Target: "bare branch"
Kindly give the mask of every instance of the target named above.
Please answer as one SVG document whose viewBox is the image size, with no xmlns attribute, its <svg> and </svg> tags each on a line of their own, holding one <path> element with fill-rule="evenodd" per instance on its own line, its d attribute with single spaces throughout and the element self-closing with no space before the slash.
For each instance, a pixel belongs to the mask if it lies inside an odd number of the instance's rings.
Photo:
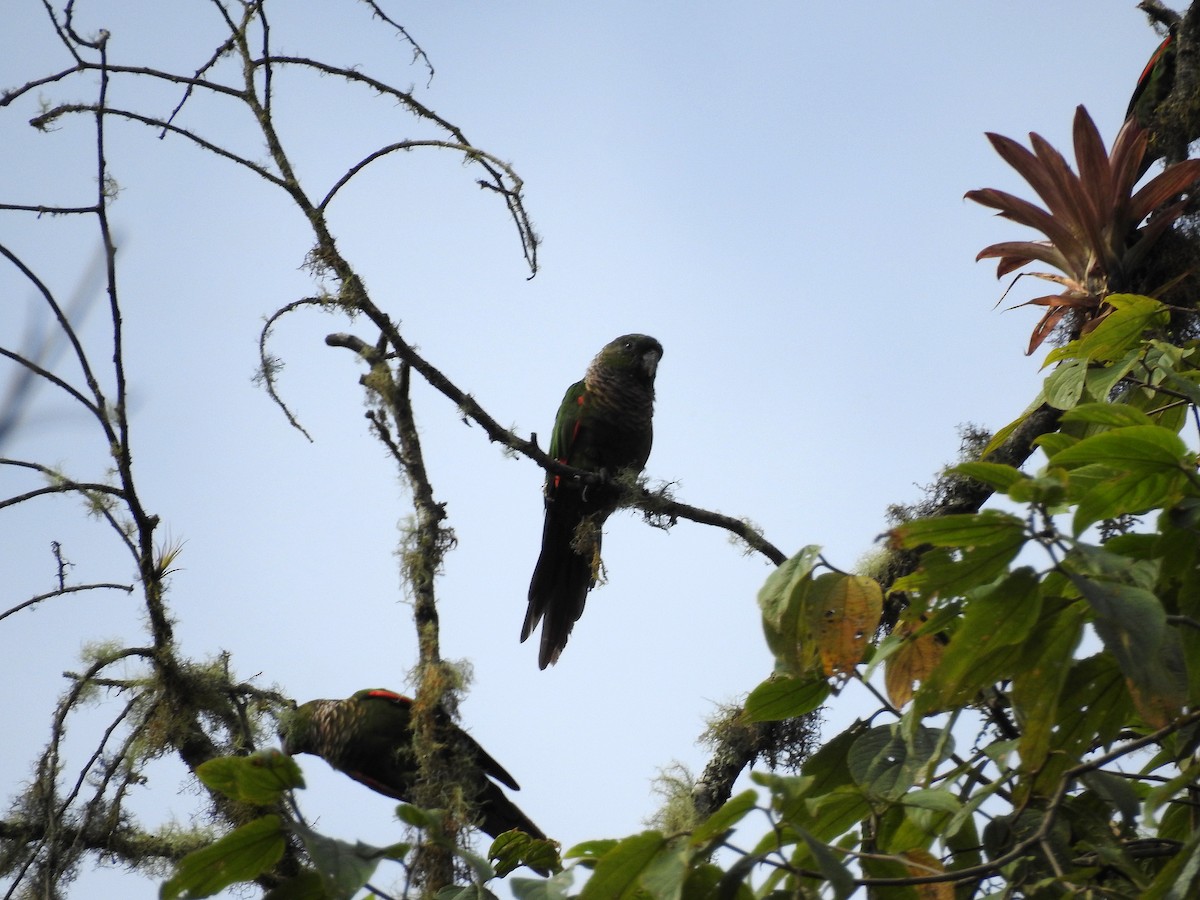
<svg viewBox="0 0 1200 900">
<path fill-rule="evenodd" d="M 105 589 L 121 590 L 130 594 L 134 591 L 133 585 L 110 583 L 90 583 L 63 587 L 31 598 L 11 608 L 0 613 L 1 620 L 19 611 L 51 598 L 80 592 Z"/>
</svg>

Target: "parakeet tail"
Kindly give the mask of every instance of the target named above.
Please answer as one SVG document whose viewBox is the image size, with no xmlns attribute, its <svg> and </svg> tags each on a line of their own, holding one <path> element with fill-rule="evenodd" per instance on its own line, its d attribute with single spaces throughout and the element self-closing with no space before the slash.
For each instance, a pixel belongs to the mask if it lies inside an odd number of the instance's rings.
<svg viewBox="0 0 1200 900">
<path fill-rule="evenodd" d="M 568 639 L 574 624 L 583 612 L 587 594 L 593 582 L 593 558 L 599 554 L 600 528 L 595 529 L 594 551 L 582 556 L 571 547 L 577 528 L 584 517 L 579 501 L 572 492 L 560 491 L 557 497 L 547 504 L 541 550 L 530 584 L 528 609 L 521 633 L 521 642 L 525 641 L 542 621 L 542 631 L 539 653 L 539 666 L 542 670 L 557 660 Z"/>
<path fill-rule="evenodd" d="M 546 835 L 495 785 L 489 782 L 480 800 L 480 807 L 482 819 L 481 827 L 484 832 L 494 838 L 505 832 L 515 828 L 536 839 L 545 839 Z"/>
</svg>

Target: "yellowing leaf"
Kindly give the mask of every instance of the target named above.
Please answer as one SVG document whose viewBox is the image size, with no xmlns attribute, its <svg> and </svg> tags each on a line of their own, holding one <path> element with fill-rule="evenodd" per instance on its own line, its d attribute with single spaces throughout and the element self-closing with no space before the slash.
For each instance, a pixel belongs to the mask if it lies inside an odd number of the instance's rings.
<svg viewBox="0 0 1200 900">
<path fill-rule="evenodd" d="M 818 645 L 824 676 L 844 676 L 862 661 L 870 638 L 878 626 L 882 611 L 882 590 L 876 581 L 868 577 L 838 574 L 829 580 L 829 587 L 822 598 L 822 605 L 813 609 L 816 619 L 813 629 Z"/>
<path fill-rule="evenodd" d="M 899 626 L 898 632 L 904 639 L 904 644 L 885 662 L 885 685 L 890 701 L 899 709 L 912 699 L 915 684 L 924 681 L 940 662 L 945 644 L 935 634 L 913 634 L 916 629 L 912 622 Z"/>
<path fill-rule="evenodd" d="M 939 874 L 945 871 L 941 861 L 926 850 L 920 849 L 914 849 L 905 852 L 901 855 L 911 863 L 907 867 L 911 876 L 918 877 Z M 918 897 L 922 900 L 954 900 L 955 894 L 953 882 L 936 882 L 914 885 Z"/>
</svg>

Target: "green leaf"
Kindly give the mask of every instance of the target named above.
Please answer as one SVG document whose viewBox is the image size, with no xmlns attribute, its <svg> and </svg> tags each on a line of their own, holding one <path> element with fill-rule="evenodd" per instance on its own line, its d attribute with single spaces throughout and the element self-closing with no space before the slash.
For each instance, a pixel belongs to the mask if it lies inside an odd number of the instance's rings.
<svg viewBox="0 0 1200 900">
<path fill-rule="evenodd" d="M 1052 407 L 1062 410 L 1068 410 L 1075 406 L 1082 397 L 1088 368 L 1085 360 L 1070 360 L 1060 364 L 1045 380 L 1044 391 L 1046 402 Z"/>
<path fill-rule="evenodd" d="M 301 839 L 308 854 L 332 895 L 339 897 L 352 897 L 372 876 L 381 858 L 392 858 L 407 854 L 408 845 L 379 848 L 360 842 L 353 844 L 320 834 L 301 822 L 294 822 L 289 826 Z"/>
<path fill-rule="evenodd" d="M 804 597 L 813 587 L 812 571 L 819 558 L 820 547 L 808 546 L 786 561 L 769 576 L 758 594 L 758 603 L 762 614 L 764 633 L 771 652 L 787 668 L 798 670 L 804 667 L 796 657 L 798 650 L 796 639 L 798 619 L 801 613 Z"/>
<path fill-rule="evenodd" d="M 586 864 L 593 863 L 617 846 L 619 839 L 597 839 L 583 842 L 573 846 L 563 854 L 564 858 L 578 858 Z"/>
<path fill-rule="evenodd" d="M 751 722 L 778 721 L 807 714 L 821 705 L 830 693 L 830 685 L 824 677 L 770 676 L 752 691 L 745 702 L 745 713 Z"/>
<path fill-rule="evenodd" d="M 802 775 L 811 778 L 815 791 L 822 793 L 842 785 L 851 784 L 851 779 L 847 759 L 849 748 L 859 736 L 866 733 L 869 728 L 861 721 L 853 724 L 841 733 L 834 735 L 824 742 L 819 749 L 804 761 L 801 770 Z"/>
<path fill-rule="evenodd" d="M 1200 830 L 1192 836 L 1159 873 L 1146 891 L 1142 893 L 1142 900 L 1188 900 L 1200 894 Z"/>
<path fill-rule="evenodd" d="M 1049 739 L 1050 749 L 1028 789 L 1018 792 L 1022 803 L 1030 794 L 1042 798 L 1054 796 L 1066 771 L 1081 762 L 1097 746 L 1110 746 L 1134 715 L 1133 704 L 1123 676 L 1112 657 L 1106 653 L 1099 653 L 1075 664 L 1065 679 L 1058 706 L 1057 723 Z M 1031 757 L 1027 764 L 1022 754 L 1022 768 L 1037 768 L 1037 760 Z"/>
<path fill-rule="evenodd" d="M 465 886 L 450 885 L 442 888 L 434 896 L 434 900 L 499 900 L 493 893 L 477 884 L 473 883 Z M 350 897 L 353 895 L 339 895 Z"/>
<path fill-rule="evenodd" d="M 918 874 L 928 874 L 923 871 L 915 871 L 896 857 L 867 856 L 860 860 L 863 876 L 867 878 L 897 880 L 910 878 Z M 901 883 L 878 889 L 867 896 L 884 900 L 948 900 L 952 900 L 953 896 L 952 890 L 943 894 L 930 891 L 930 885 L 910 885 Z M 919 889 L 925 889 L 925 895 L 919 893 Z M 939 888 L 935 884 L 934 891 Z"/>
<path fill-rule="evenodd" d="M 278 801 L 284 792 L 296 788 L 304 788 L 304 781 L 299 767 L 291 757 L 274 748 L 248 756 L 228 756 L 211 759 L 197 767 L 196 775 L 206 786 L 234 800 L 255 805 L 268 805 Z"/>
<path fill-rule="evenodd" d="M 1086 438 L 1054 454 L 1049 462 L 1055 466 L 1076 467 L 1071 475 L 1071 494 L 1078 504 L 1073 523 L 1074 533 L 1079 534 L 1091 524 L 1099 520 L 1171 505 L 1178 499 L 1187 481 L 1189 467 L 1193 467 L 1193 458 L 1180 437 L 1170 430 L 1158 426 L 1140 425 L 1116 428 Z"/>
<path fill-rule="evenodd" d="M 1078 536 L 1094 523 L 1128 514 L 1140 513 L 1170 505 L 1178 499 L 1186 477 L 1182 472 L 1145 474 L 1114 471 L 1110 469 L 1107 476 L 1093 482 L 1078 494 L 1076 511 L 1072 519 L 1073 535 Z M 1083 480 L 1084 469 L 1079 469 L 1072 477 L 1072 487 L 1079 486 Z M 1087 475 L 1104 474 L 1104 467 L 1089 465 Z"/>
<path fill-rule="evenodd" d="M 620 900 L 637 897 L 641 876 L 667 842 L 661 832 L 650 830 L 622 839 L 597 859 L 595 869 L 579 896 L 581 900 Z"/>
<path fill-rule="evenodd" d="M 790 823 L 796 827 L 803 827 L 820 840 L 833 840 L 869 816 L 871 812 L 871 806 L 862 789 L 852 785 L 837 788 L 810 800 L 805 805 L 806 816 L 794 816 Z"/>
<path fill-rule="evenodd" d="M 574 879 L 574 873 L 572 869 L 568 868 L 546 879 L 510 878 L 507 883 L 514 896 L 518 900 L 565 900 L 569 896 Z"/>
<path fill-rule="evenodd" d="M 1039 435 L 1033 443 L 1042 450 L 1050 458 L 1065 449 L 1074 445 L 1079 442 L 1079 437 L 1059 431 Z"/>
<path fill-rule="evenodd" d="M 709 862 L 693 862 L 684 885 L 682 894 L 683 900 L 741 900 L 754 900 L 754 895 L 745 884 L 739 885 L 730 893 L 723 895 L 719 892 L 719 886 L 727 873 L 719 866 Z"/>
<path fill-rule="evenodd" d="M 437 828 L 440 812 L 436 810 L 426 810 L 410 804 L 403 803 L 396 807 L 396 816 L 402 823 L 421 829 Z"/>
<path fill-rule="evenodd" d="M 445 845 L 452 849 L 455 854 L 466 863 L 473 873 L 477 882 L 484 882 L 496 877 L 496 872 L 490 864 L 488 860 L 473 851 L 457 845 L 454 841 L 448 841 Z"/>
<path fill-rule="evenodd" d="M 895 800 L 902 796 L 912 785 L 919 772 L 937 753 L 941 736 L 940 731 L 917 725 L 910 740 L 906 740 L 902 728 L 897 723 L 872 727 L 851 745 L 847 761 L 850 773 L 858 785 L 871 794 L 884 799 Z"/>
<path fill-rule="evenodd" d="M 918 592 L 928 598 L 939 596 L 947 600 L 962 596 L 973 588 L 992 582 L 1003 574 L 1024 545 L 1024 535 L 1014 534 L 1014 540 L 1006 545 L 995 545 L 959 550 L 948 548 L 931 548 L 922 553 L 917 570 L 896 580 L 891 588 L 895 592 Z"/>
<path fill-rule="evenodd" d="M 1176 433 L 1156 425 L 1137 425 L 1119 428 L 1093 435 L 1055 454 L 1050 461 L 1051 465 L 1068 467 L 1093 463 L 1100 463 L 1132 473 L 1151 474 L 1162 472 L 1176 472 L 1184 470 L 1184 461 L 1192 459 L 1187 447 Z"/>
<path fill-rule="evenodd" d="M 988 485 L 1006 494 L 1014 484 L 1023 480 L 1029 480 L 1029 476 L 1012 466 L 997 463 L 973 461 L 959 464 L 948 470 L 952 473 L 965 476 Z"/>
<path fill-rule="evenodd" d="M 1130 542 L 1145 538 L 1153 539 L 1153 535 L 1141 535 L 1127 534 L 1108 541 L 1102 548 L 1081 542 L 1076 544 L 1064 562 L 1065 569 L 1074 574 L 1103 580 L 1119 581 L 1152 590 L 1158 579 L 1160 567 L 1159 560 L 1145 558 L 1139 559 L 1125 553 L 1119 548 L 1136 546 Z"/>
<path fill-rule="evenodd" d="M 942 789 L 916 789 L 910 791 L 900 798 L 900 806 L 891 808 L 902 813 L 896 826 L 882 845 L 886 852 L 901 853 L 915 849 L 929 847 L 933 841 L 944 834 L 946 824 L 962 807 L 962 803 L 950 791 Z"/>
<path fill-rule="evenodd" d="M 909 792 L 902 799 L 903 805 L 920 809 L 942 812 L 957 813 L 962 805 L 958 798 L 949 790 L 940 789 L 920 789 Z"/>
<path fill-rule="evenodd" d="M 488 858 L 495 863 L 495 876 L 504 877 L 521 865 L 525 865 L 544 874 L 562 868 L 555 843 L 549 840 L 533 838 L 515 829 L 499 835 L 494 839 L 488 851 Z"/>
<path fill-rule="evenodd" d="M 1042 403 L 1041 395 L 1016 419 L 996 431 L 980 455 L 981 459 L 985 459 L 998 448 L 1003 445 Z"/>
<path fill-rule="evenodd" d="M 1023 535 L 1024 525 L 1022 520 L 1010 514 L 991 510 L 974 514 L 955 514 L 918 519 L 898 526 L 893 533 L 903 548 L 913 549 L 927 544 L 942 547 L 975 547 L 1007 544 L 1015 534 Z"/>
<path fill-rule="evenodd" d="M 695 852 L 686 839 L 676 839 L 666 843 L 651 860 L 642 873 L 639 881 L 641 889 L 637 893 L 639 897 L 647 894 L 651 897 L 666 900 L 679 900 L 682 894 L 683 886 L 688 876 L 688 868 Z"/>
<path fill-rule="evenodd" d="M 1109 397 L 1115 385 L 1122 379 L 1141 361 L 1142 349 L 1140 345 L 1127 351 L 1125 355 L 1106 365 L 1091 364 L 1086 377 L 1085 396 L 1101 400 Z"/>
<path fill-rule="evenodd" d="M 1178 633 L 1166 626 L 1166 613 L 1157 597 L 1143 588 L 1071 574 L 1071 580 L 1094 611 L 1096 630 L 1108 651 L 1113 655 L 1125 676 L 1139 713 L 1153 727 L 1163 727 L 1177 714 L 1186 698 L 1187 685 Z"/>
<path fill-rule="evenodd" d="M 1010 499 L 1019 504 L 1028 504 L 1035 503 L 1053 507 L 1063 503 L 1067 496 L 1069 481 L 1068 473 L 1063 468 L 1049 468 L 1034 477 L 1014 483 L 1006 492 Z"/>
<path fill-rule="evenodd" d="M 903 547 L 913 548 L 931 544 L 936 548 L 922 554 L 918 571 L 894 581 L 892 591 L 919 591 L 948 598 L 961 595 L 972 588 L 988 583 L 1005 573 L 1027 539 L 1024 522 L 1011 514 L 990 510 L 977 514 L 952 515 L 917 520 L 896 528 L 893 534 Z"/>
<path fill-rule="evenodd" d="M 1118 427 L 1126 427 L 1139 426 L 1156 427 L 1152 419 L 1142 411 L 1125 404 L 1096 402 L 1081 405 L 1064 413 L 1061 418 L 1061 422 L 1081 422 Z"/>
<path fill-rule="evenodd" d="M 747 815 L 756 808 L 758 797 L 757 792 L 752 789 L 747 790 L 729 799 L 703 822 L 694 829 L 691 837 L 693 845 L 699 846 L 728 832 Z"/>
<path fill-rule="evenodd" d="M 313 869 L 304 869 L 300 872 L 275 886 L 264 895 L 262 900 L 333 900 L 320 874 Z"/>
<path fill-rule="evenodd" d="M 1169 312 L 1161 302 L 1145 296 L 1125 294 L 1112 294 L 1105 299 L 1107 304 L 1116 308 L 1085 336 L 1047 354 L 1046 365 L 1061 359 L 1108 361 L 1120 358 L 1141 345 L 1144 333 L 1150 329 L 1160 327 L 1169 321 Z"/>
<path fill-rule="evenodd" d="M 835 898 L 839 900 L 850 897 L 856 889 L 855 878 L 835 854 L 822 842 L 818 840 L 802 828 L 799 832 L 819 869 L 833 889 Z"/>
<path fill-rule="evenodd" d="M 1200 372 L 1192 371 L 1185 373 L 1179 373 L 1168 371 L 1164 373 L 1163 386 L 1183 395 L 1195 406 L 1200 406 L 1200 385 L 1196 384 L 1200 376 Z"/>
<path fill-rule="evenodd" d="M 1072 657 L 1083 633 L 1085 609 L 1079 602 L 1061 600 L 1052 596 L 1044 602 L 1041 617 L 1025 642 L 1013 676 L 1011 696 L 1018 718 L 1023 724 L 1019 745 L 1022 770 L 1035 771 L 1040 769 L 1052 745 L 1052 739 L 1059 720 L 1058 714 L 1063 687 L 1072 666 Z"/>
<path fill-rule="evenodd" d="M 1012 677 L 1022 650 L 1021 646 L 1038 620 L 1042 608 L 1037 574 L 1029 567 L 1021 567 L 993 584 L 969 592 L 959 627 L 954 632 L 943 652 L 940 662 L 927 677 L 916 693 L 915 702 L 918 715 L 950 708 L 967 702 L 999 680 Z"/>
<path fill-rule="evenodd" d="M 208 897 L 235 883 L 252 880 L 275 865 L 283 856 L 286 843 L 280 816 L 272 814 L 254 820 L 226 835 L 211 845 L 192 852 L 179 861 L 172 877 L 160 887 L 160 900 L 194 899 Z"/>
</svg>

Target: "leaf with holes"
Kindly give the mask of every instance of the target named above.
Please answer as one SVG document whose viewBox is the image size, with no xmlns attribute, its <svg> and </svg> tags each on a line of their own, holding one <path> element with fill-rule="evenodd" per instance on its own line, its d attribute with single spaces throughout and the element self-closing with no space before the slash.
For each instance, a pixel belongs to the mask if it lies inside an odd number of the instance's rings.
<svg viewBox="0 0 1200 900">
<path fill-rule="evenodd" d="M 818 579 L 824 590 L 814 593 L 811 613 L 813 632 L 819 651 L 823 673 L 826 677 L 837 676 L 845 678 L 862 660 L 870 638 L 878 627 L 882 611 L 882 590 L 876 581 L 869 577 L 831 573 Z"/>
<path fill-rule="evenodd" d="M 870 794 L 888 800 L 896 800 L 909 790 L 920 772 L 939 752 L 940 731 L 917 725 L 910 740 L 906 740 L 899 723 L 872 727 L 850 746 L 847 760 L 850 773 L 856 783 Z"/>
</svg>

